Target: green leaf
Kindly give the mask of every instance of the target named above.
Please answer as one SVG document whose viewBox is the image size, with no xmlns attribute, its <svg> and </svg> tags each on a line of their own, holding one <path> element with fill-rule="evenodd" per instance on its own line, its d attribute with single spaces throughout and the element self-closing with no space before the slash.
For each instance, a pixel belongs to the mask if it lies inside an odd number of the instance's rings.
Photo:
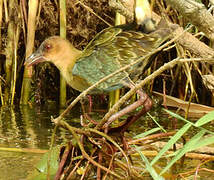
<svg viewBox="0 0 214 180">
<path fill-rule="evenodd" d="M 45 153 L 44 155 L 38 164 L 37 163 L 36 169 L 40 172 L 47 172 L 47 166 L 48 158 L 48 154 L 51 153 L 50 166 L 50 170 L 51 172 L 56 170 L 58 169 L 58 165 L 59 151 L 59 147 L 54 147 L 52 151 L 50 152 Z"/>
<path fill-rule="evenodd" d="M 54 177 L 58 169 L 58 160 L 60 148 L 55 146 L 51 152 L 50 151 L 46 153 L 45 153 L 39 162 L 36 166 L 36 170 L 26 179 L 31 180 L 46 180 L 47 178 L 47 171 L 48 157 L 49 153 L 51 153 L 50 164 L 50 179 L 54 179 Z"/>
<path fill-rule="evenodd" d="M 199 119 L 195 124 L 196 127 L 199 127 L 213 120 L 214 120 L 214 111 L 212 111 L 210 112 Z"/>
<path fill-rule="evenodd" d="M 202 130 L 193 137 L 184 145 L 182 149 L 178 150 L 175 154 L 175 156 L 168 164 L 161 172 L 160 174 L 162 174 L 166 172 L 174 163 L 182 157 L 185 153 L 193 150 L 193 147 L 201 141 L 201 137 L 206 133 L 204 132 L 206 131 Z"/>
<path fill-rule="evenodd" d="M 152 160 L 151 165 L 152 165 L 160 159 L 164 153 L 170 149 L 173 145 L 174 144 L 176 143 L 179 138 L 180 140 L 181 135 L 182 137 L 183 135 L 191 126 L 191 125 L 192 124 L 188 123 L 186 124 L 173 136 L 161 150 L 156 157 Z"/>
<path fill-rule="evenodd" d="M 172 116 L 183 121 L 188 122 L 188 120 L 187 120 L 181 116 L 173 112 L 163 108 L 163 110 Z"/>
<path fill-rule="evenodd" d="M 155 170 L 151 165 L 146 157 L 146 155 L 145 157 L 141 151 L 140 152 L 139 146 L 138 148 L 135 144 L 134 146 L 136 149 L 136 150 L 140 155 L 146 166 L 146 168 L 154 180 L 164 180 L 164 178 L 163 177 L 158 175 Z"/>
<path fill-rule="evenodd" d="M 170 111 L 166 109 L 162 109 L 171 115 L 172 116 L 176 118 L 186 122 L 192 125 L 193 126 L 198 128 L 202 130 L 205 130 L 206 132 L 214 135 L 214 132 L 208 130 L 204 128 L 199 126 L 196 121 L 196 123 L 193 123 L 180 116 L 177 114 Z M 196 125 L 197 123 L 197 127 Z M 204 120 L 203 121 L 204 123 Z"/>
<path fill-rule="evenodd" d="M 194 147 L 190 150 L 192 151 L 199 148 L 210 145 L 210 144 L 214 144 L 214 136 L 210 136 L 212 137 L 207 137 L 203 139 L 196 144 L 194 145 L 196 146 L 192 146 Z"/>
<path fill-rule="evenodd" d="M 157 125 L 162 131 L 166 133 L 167 131 L 156 121 L 155 117 L 154 117 L 149 113 L 147 113 L 150 117 Z"/>
<path fill-rule="evenodd" d="M 135 139 L 142 138 L 147 136 L 151 134 L 160 130 L 160 128 L 154 128 L 150 130 L 143 133 L 137 135 L 133 137 Z"/>
</svg>

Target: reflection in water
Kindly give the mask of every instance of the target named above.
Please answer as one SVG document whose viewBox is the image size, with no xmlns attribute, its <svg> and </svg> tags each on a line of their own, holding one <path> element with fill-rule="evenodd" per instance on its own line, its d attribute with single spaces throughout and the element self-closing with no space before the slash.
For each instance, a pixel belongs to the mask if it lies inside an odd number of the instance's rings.
<svg viewBox="0 0 214 180">
<path fill-rule="evenodd" d="M 30 153 L 26 153 L 8 152 L 0 151 L 0 159 L 1 157 L 0 166 L 0 180 L 26 180 L 26 178 L 33 170 L 36 164 L 37 164 L 41 157 L 41 154 Z M 9 175 L 8 173 L 9 171 Z"/>
<path fill-rule="evenodd" d="M 51 116 L 57 117 L 59 113 L 59 108 L 55 105 L 42 108 L 40 108 L 25 106 L 21 106 L 18 108 L 12 109 L 5 107 L 0 107 L 0 148 L 4 147 L 9 148 L 22 148 L 45 149 L 49 149 L 51 139 L 51 135 L 54 125 L 51 121 Z M 0 151 L 0 180 L 5 180 L 5 176 L 8 180 L 21 179 L 25 179 L 27 174 L 32 171 L 42 155 L 43 154 L 22 153 L 16 152 Z M 56 145 L 66 141 L 66 138 L 69 138 L 70 135 L 61 128 L 57 133 L 55 146 Z M 79 126 L 79 110 L 77 109 L 73 111 L 78 113 L 78 114 L 71 114 L 66 117 L 66 121 L 75 126 Z M 12 176 L 9 179 L 8 175 L 8 170 Z"/>
<path fill-rule="evenodd" d="M 51 116 L 56 117 L 58 116 L 59 109 L 56 106 L 46 107 L 42 109 L 36 108 L 29 108 L 29 106 L 22 106 L 15 109 L 10 109 L 3 106 L 0 110 L 0 146 L 4 147 L 8 147 L 37 148 L 48 149 L 50 144 L 50 140 L 52 131 L 54 127 L 53 123 L 51 121 Z M 57 144 L 61 143 L 66 136 L 62 129 L 60 132 L 57 132 L 57 137 L 56 142 Z M 67 121 L 71 122 L 74 117 L 78 118 L 79 114 L 75 115 L 73 114 L 66 117 Z M 74 111 L 77 112 L 79 111 Z"/>
</svg>

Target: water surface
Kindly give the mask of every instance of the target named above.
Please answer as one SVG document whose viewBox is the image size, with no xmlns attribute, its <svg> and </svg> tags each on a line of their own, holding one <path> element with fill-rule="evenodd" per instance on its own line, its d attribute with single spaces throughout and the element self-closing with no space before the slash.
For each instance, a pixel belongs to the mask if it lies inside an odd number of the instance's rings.
<svg viewBox="0 0 214 180">
<path fill-rule="evenodd" d="M 54 125 L 51 121 L 51 116 L 56 117 L 58 116 L 60 109 L 55 105 L 51 105 L 43 108 L 36 107 L 22 106 L 17 108 L 13 108 L 1 107 L 0 110 L 0 180 L 21 180 L 26 178 L 28 174 L 32 171 L 42 155 L 42 153 L 31 153 L 30 151 L 32 150 L 40 152 L 43 150 L 48 150 L 50 146 L 51 139 L 51 135 L 54 127 Z M 57 133 L 55 145 L 65 142 L 69 135 L 62 128 Z M 78 113 L 66 116 L 66 121 L 71 121 L 72 118 L 72 124 L 78 126 L 79 122 L 79 112 L 78 108 L 73 111 Z M 22 147 L 26 152 L 18 152 Z M 8 177 L 8 171 L 10 175 Z"/>
</svg>

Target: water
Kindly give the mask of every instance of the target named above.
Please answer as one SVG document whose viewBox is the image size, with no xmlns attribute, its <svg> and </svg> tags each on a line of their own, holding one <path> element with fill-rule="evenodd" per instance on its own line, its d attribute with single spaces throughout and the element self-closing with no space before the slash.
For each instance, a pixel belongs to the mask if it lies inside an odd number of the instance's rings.
<svg viewBox="0 0 214 180">
<path fill-rule="evenodd" d="M 21 180 L 26 178 L 28 174 L 32 171 L 37 163 L 40 159 L 43 154 L 41 153 L 30 153 L 30 149 L 38 152 L 49 149 L 51 140 L 51 136 L 54 125 L 51 121 L 51 116 L 57 117 L 59 113 L 59 108 L 55 105 L 51 105 L 44 108 L 31 107 L 27 106 L 23 106 L 18 108 L 12 109 L 5 107 L 0 108 L 0 180 Z M 57 134 L 55 144 L 60 144 L 65 141 L 69 135 L 62 128 Z M 79 122 L 78 118 L 80 113 L 75 114 L 77 115 L 72 114 L 67 116 L 67 122 L 72 118 L 72 124 L 78 126 Z M 22 148 L 27 152 L 16 152 Z M 79 112 L 76 109 L 75 112 Z"/>
<path fill-rule="evenodd" d="M 0 151 L 0 179 L 3 180 L 25 180 L 28 175 L 33 171 L 35 167 L 34 167 L 38 162 L 40 159 L 42 154 L 28 153 L 21 153 L 4 151 Z"/>
<path fill-rule="evenodd" d="M 56 117 L 61 113 L 59 109 L 54 103 L 50 105 L 42 108 L 36 107 L 23 106 L 18 108 L 10 109 L 6 107 L 1 107 L 0 110 L 0 180 L 25 180 L 28 175 L 35 169 L 35 166 L 39 161 L 43 154 L 42 152 L 49 149 L 50 145 L 52 132 L 55 125 L 51 121 L 51 116 Z M 139 121 L 133 125 L 129 133 L 133 135 L 144 132 L 157 125 L 150 118 Z M 71 113 L 67 116 L 65 120 L 70 124 L 74 126 L 79 126 L 80 107 L 76 107 L 76 109 L 72 109 Z M 63 129 L 57 131 L 55 143 L 54 145 L 61 144 L 64 142 L 67 142 L 67 139 L 71 139 L 70 134 Z M 194 166 L 195 168 L 200 162 L 200 160 L 195 161 L 191 160 L 187 160 L 183 172 L 192 170 Z M 167 127 L 170 122 L 159 114 L 158 117 L 160 118 L 159 122 L 163 126 Z M 206 172 L 202 172 L 201 177 L 208 179 L 212 178 L 212 173 L 211 175 Z M 19 152 L 20 149 L 24 150 L 26 152 Z M 210 169 L 213 169 L 212 164 L 210 164 Z M 161 169 L 166 165 L 161 165 Z M 32 154 L 32 150 L 36 152 Z M 169 176 L 173 176 L 171 173 Z M 178 169 L 180 170 L 180 166 Z"/>
</svg>

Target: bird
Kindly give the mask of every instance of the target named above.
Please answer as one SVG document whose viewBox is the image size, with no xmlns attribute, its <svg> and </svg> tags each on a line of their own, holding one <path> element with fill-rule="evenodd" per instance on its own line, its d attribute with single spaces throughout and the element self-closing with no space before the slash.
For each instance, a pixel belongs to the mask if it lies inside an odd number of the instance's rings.
<svg viewBox="0 0 214 180">
<path fill-rule="evenodd" d="M 59 36 L 52 36 L 45 40 L 35 52 L 31 56 L 27 58 L 25 64 L 28 67 L 43 62 L 51 62 L 58 68 L 68 84 L 73 88 L 81 92 L 85 90 L 103 78 L 123 67 L 135 61 L 140 57 L 142 57 L 156 49 L 165 41 L 169 38 L 171 32 L 170 28 L 163 27 L 157 28 L 152 32 L 147 34 L 140 31 L 136 31 L 126 25 L 119 25 L 121 26 L 108 27 L 97 34 L 82 51 L 77 49 L 66 39 L 62 38 Z M 118 73 L 112 77 L 101 83 L 89 92 L 89 94 L 100 94 L 107 93 L 120 88 L 125 87 L 133 88 L 140 75 L 150 63 L 149 57 L 123 71 Z M 110 117 L 109 121 L 103 127 L 107 127 L 112 122 L 125 114 L 134 110 L 139 106 L 144 105 L 144 110 L 140 113 L 149 111 L 152 105 L 151 99 L 142 90 L 138 90 L 139 100 L 123 109 Z"/>
</svg>

